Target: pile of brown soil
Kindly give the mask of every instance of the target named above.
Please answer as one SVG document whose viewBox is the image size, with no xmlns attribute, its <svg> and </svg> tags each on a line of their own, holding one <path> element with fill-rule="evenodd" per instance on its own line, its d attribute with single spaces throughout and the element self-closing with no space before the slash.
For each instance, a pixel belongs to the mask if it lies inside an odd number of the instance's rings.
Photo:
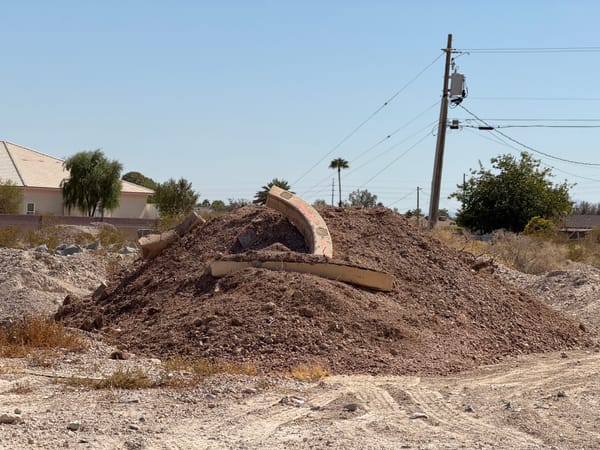
<svg viewBox="0 0 600 450">
<path fill-rule="evenodd" d="M 394 275 L 394 290 L 386 293 L 361 288 L 312 275 L 249 268 L 218 280 L 209 275 L 208 260 L 216 255 L 254 251 L 256 257 L 307 251 L 303 238 L 284 216 L 267 208 L 250 206 L 210 221 L 198 227 L 154 260 L 142 263 L 112 283 L 105 298 L 94 301 L 90 298 L 72 299 L 59 310 L 56 317 L 72 326 L 100 328 L 109 341 L 137 353 L 161 357 L 177 355 L 251 363 L 265 371 L 282 371 L 301 364 L 320 364 L 335 373 L 441 374 L 495 362 L 507 355 L 556 350 L 589 345 L 590 337 L 576 323 L 548 307 L 535 297 L 504 283 L 490 272 L 473 270 L 473 257 L 446 247 L 414 227 L 403 217 L 385 208 L 361 209 L 319 209 L 331 232 L 336 260 L 388 272 Z M 243 233 L 246 249 L 236 239 Z"/>
</svg>

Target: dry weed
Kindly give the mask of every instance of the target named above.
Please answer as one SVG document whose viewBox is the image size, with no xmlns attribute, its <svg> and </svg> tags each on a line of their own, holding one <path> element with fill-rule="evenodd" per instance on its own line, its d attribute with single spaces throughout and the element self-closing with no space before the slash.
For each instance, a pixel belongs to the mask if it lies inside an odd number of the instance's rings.
<svg viewBox="0 0 600 450">
<path fill-rule="evenodd" d="M 86 387 L 96 389 L 141 389 L 157 387 L 159 383 L 155 381 L 140 369 L 118 369 L 110 375 L 101 379 L 88 378 L 84 377 L 69 377 L 58 381 L 69 386 L 78 387 Z"/>
<path fill-rule="evenodd" d="M 292 368 L 291 373 L 291 377 L 299 381 L 310 382 L 315 382 L 321 379 L 330 375 L 330 372 L 318 365 L 302 365 Z"/>
<path fill-rule="evenodd" d="M 53 321 L 49 321 L 41 317 L 29 317 L 21 320 L 4 329 L 0 329 L 0 357 L 16 358 L 25 356 L 37 349 L 49 349 L 56 348 L 65 349 L 71 351 L 82 351 L 88 347 L 87 342 L 80 336 L 66 330 L 62 324 Z"/>
<path fill-rule="evenodd" d="M 7 393 L 12 393 L 21 395 L 33 392 L 33 388 L 29 382 L 28 381 L 24 381 L 22 382 L 16 382 L 13 387 L 12 387 L 4 392 Z"/>
</svg>

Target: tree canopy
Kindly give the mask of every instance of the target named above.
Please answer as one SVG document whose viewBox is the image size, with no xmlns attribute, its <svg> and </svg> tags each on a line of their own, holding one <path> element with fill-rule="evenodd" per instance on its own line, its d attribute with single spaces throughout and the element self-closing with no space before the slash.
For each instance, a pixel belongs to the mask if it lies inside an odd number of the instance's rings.
<svg viewBox="0 0 600 450">
<path fill-rule="evenodd" d="M 270 181 L 267 185 L 262 186 L 261 190 L 257 191 L 254 197 L 253 203 L 256 204 L 262 205 L 266 204 L 267 195 L 272 186 L 277 186 L 289 192 L 291 187 L 287 181 L 283 179 L 274 178 L 274 179 Z"/>
<path fill-rule="evenodd" d="M 456 217 L 457 224 L 464 226 L 476 232 L 486 233 L 498 229 L 504 229 L 515 232 L 522 232 L 529 220 L 536 216 L 546 219 L 553 219 L 570 212 L 572 205 L 569 195 L 569 185 L 565 182 L 555 185 L 550 180 L 552 175 L 550 168 L 540 168 L 540 161 L 535 159 L 528 152 L 522 152 L 518 161 L 512 154 L 501 155 L 491 159 L 493 170 L 485 169 L 481 163 L 478 170 L 471 170 L 471 178 L 457 186 L 459 190 L 450 195 L 463 203 Z"/>
<path fill-rule="evenodd" d="M 127 181 L 156 191 L 157 183 L 151 178 L 147 177 L 141 173 L 136 171 L 130 171 L 122 176 L 122 180 Z"/>
<path fill-rule="evenodd" d="M 0 214 L 19 214 L 23 198 L 23 191 L 15 183 L 9 180 L 4 181 L 0 179 Z"/>
<path fill-rule="evenodd" d="M 377 195 L 372 194 L 367 190 L 361 190 L 359 189 L 354 191 L 349 194 L 349 202 L 350 206 L 358 206 L 367 208 L 368 207 L 373 207 L 377 206 Z"/>
<path fill-rule="evenodd" d="M 76 207 L 89 216 L 94 216 L 98 210 L 103 217 L 105 212 L 115 209 L 119 204 L 121 188 L 120 174 L 122 169 L 122 164 L 115 160 L 108 160 L 100 149 L 93 151 L 85 151 L 77 153 L 66 160 L 63 165 L 70 173 L 70 178 L 61 182 L 64 205 L 69 209 Z"/>
<path fill-rule="evenodd" d="M 155 190 L 154 198 L 156 206 L 162 216 L 171 216 L 188 213 L 193 209 L 196 204 L 199 194 L 192 189 L 192 184 L 184 178 L 180 178 L 177 182 L 172 178 L 167 181 L 158 185 Z"/>
</svg>

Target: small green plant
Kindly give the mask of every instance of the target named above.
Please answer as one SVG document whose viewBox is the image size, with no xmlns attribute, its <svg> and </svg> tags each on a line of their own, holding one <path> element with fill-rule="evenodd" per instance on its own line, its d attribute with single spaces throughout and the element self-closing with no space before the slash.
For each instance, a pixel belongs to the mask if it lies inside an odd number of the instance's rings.
<svg viewBox="0 0 600 450">
<path fill-rule="evenodd" d="M 538 216 L 534 216 L 526 225 L 523 233 L 526 235 L 530 235 L 547 238 L 553 238 L 556 234 L 557 230 L 556 226 L 553 221 Z"/>
</svg>

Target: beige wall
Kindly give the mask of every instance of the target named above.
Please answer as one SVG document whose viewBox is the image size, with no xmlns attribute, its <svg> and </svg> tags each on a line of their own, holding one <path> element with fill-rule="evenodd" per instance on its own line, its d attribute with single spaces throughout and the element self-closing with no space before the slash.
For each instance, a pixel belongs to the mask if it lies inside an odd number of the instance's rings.
<svg viewBox="0 0 600 450">
<path fill-rule="evenodd" d="M 23 202 L 20 213 L 27 214 L 27 203 L 34 203 L 35 211 L 36 215 L 45 214 L 79 216 L 84 216 L 78 209 L 74 208 L 70 211 L 63 207 L 62 192 L 60 189 L 44 189 L 24 188 Z M 147 195 L 136 193 L 122 193 L 119 207 L 112 211 L 105 214 L 106 217 L 125 218 L 143 218 L 154 219 L 158 217 L 154 207 L 146 203 Z"/>
</svg>

